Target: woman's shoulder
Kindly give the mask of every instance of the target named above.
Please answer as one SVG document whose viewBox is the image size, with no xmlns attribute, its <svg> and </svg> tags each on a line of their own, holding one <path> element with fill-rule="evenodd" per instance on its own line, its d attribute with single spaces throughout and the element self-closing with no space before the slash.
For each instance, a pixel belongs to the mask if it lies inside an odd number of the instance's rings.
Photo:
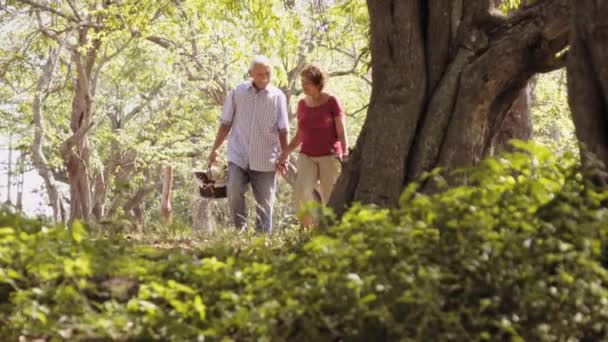
<svg viewBox="0 0 608 342">
<path fill-rule="evenodd" d="M 298 102 L 296 112 L 296 114 L 298 118 L 302 118 L 308 110 L 308 106 L 306 104 L 305 99 L 303 96 Z"/>
<path fill-rule="evenodd" d="M 338 97 L 334 95 L 330 94 L 328 94 L 329 96 L 329 98 L 327 102 L 329 104 L 333 107 L 335 107 L 339 109 L 342 109 L 342 104 Z"/>
<path fill-rule="evenodd" d="M 302 97 L 298 102 L 297 106 L 299 109 L 302 108 L 306 108 L 307 106 L 305 97 Z"/>
<path fill-rule="evenodd" d="M 327 97 L 327 102 L 331 103 L 332 104 L 340 104 L 340 101 L 338 97 L 337 96 L 330 93 L 326 93 Z"/>
</svg>

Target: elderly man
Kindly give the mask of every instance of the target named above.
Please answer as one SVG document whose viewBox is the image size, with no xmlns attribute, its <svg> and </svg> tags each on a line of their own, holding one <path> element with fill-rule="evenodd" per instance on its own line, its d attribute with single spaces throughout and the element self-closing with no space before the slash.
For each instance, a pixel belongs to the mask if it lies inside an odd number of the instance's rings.
<svg viewBox="0 0 608 342">
<path fill-rule="evenodd" d="M 227 95 L 219 129 L 209 159 L 210 165 L 216 161 L 219 148 L 228 135 L 228 170 L 227 195 L 235 226 L 242 231 L 247 225 L 247 210 L 245 200 L 245 194 L 250 182 L 257 205 L 256 216 L 256 231 L 272 233 L 272 213 L 276 188 L 276 170 L 285 166 L 277 164 L 280 152 L 286 149 L 288 141 L 288 118 L 286 98 L 282 91 L 270 84 L 271 78 L 271 63 L 265 56 L 256 56 L 250 64 L 249 73 L 251 80 L 240 84 Z"/>
</svg>

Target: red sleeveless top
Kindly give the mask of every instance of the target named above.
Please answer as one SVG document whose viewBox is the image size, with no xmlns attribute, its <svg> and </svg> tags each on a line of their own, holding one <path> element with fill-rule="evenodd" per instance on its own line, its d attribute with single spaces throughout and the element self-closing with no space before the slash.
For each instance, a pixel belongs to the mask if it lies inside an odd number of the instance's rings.
<svg viewBox="0 0 608 342">
<path fill-rule="evenodd" d="M 299 101 L 297 110 L 298 126 L 300 131 L 302 143 L 301 148 L 301 152 L 309 156 L 323 156 L 335 153 L 341 155 L 341 144 L 338 138 L 335 122 L 335 118 L 344 116 L 344 111 L 342 106 L 335 96 L 331 96 L 328 100 L 320 106 L 314 107 L 309 107 L 303 99 Z"/>
</svg>

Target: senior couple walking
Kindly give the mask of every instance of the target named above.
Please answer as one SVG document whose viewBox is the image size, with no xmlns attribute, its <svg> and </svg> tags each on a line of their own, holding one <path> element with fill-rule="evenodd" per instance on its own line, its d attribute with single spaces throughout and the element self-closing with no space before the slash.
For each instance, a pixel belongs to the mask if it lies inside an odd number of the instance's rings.
<svg viewBox="0 0 608 342">
<path fill-rule="evenodd" d="M 218 150 L 228 137 L 227 155 L 228 165 L 227 196 L 235 227 L 240 230 L 245 229 L 247 224 L 247 211 L 245 195 L 250 184 L 257 205 L 255 226 L 256 231 L 271 233 L 273 228 L 272 215 L 276 189 L 276 175 L 287 171 L 289 155 L 300 148 L 296 166 L 298 171 L 293 194 L 296 212 L 301 210 L 306 202 L 313 200 L 314 189 L 319 181 L 321 201 L 326 205 L 340 171 L 340 160 L 348 159 L 348 144 L 345 126 L 345 116 L 343 108 L 337 98 L 323 91 L 327 78 L 325 73 L 316 65 L 306 65 L 301 72 L 301 84 L 305 96 L 299 102 L 297 108 L 297 128 L 293 139 L 288 140 L 289 124 L 286 98 L 282 91 L 271 84 L 272 68 L 269 58 L 258 56 L 252 60 L 248 71 L 251 79 L 237 86 L 227 95 L 215 140 L 208 159 L 210 164 L 217 162 Z M 313 226 L 313 217 L 307 213 L 300 217 L 303 227 Z"/>
</svg>

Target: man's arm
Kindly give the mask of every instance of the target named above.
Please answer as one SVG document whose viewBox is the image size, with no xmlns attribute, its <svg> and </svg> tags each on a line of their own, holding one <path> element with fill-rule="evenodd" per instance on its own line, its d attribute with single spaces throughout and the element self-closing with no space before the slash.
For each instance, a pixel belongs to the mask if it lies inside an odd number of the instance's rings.
<svg viewBox="0 0 608 342">
<path fill-rule="evenodd" d="M 288 134 L 287 130 L 286 130 L 282 129 L 284 130 L 279 130 L 279 138 L 281 149 L 281 151 L 286 151 L 288 147 Z"/>
<path fill-rule="evenodd" d="M 281 147 L 281 152 L 278 159 L 276 163 L 276 169 L 280 174 L 285 175 L 287 171 L 288 163 L 287 159 L 288 157 L 288 134 L 287 130 L 279 130 L 279 139 Z"/>
<path fill-rule="evenodd" d="M 208 158 L 209 165 L 213 164 L 217 159 L 219 149 L 230 132 L 235 113 L 236 107 L 234 100 L 234 94 L 235 90 L 231 90 L 227 95 L 225 101 L 223 110 L 222 115 L 220 119 L 221 124 L 216 134 L 216 137 L 211 151 Z"/>
<path fill-rule="evenodd" d="M 287 147 L 288 143 L 288 134 L 289 130 L 288 113 L 286 99 L 285 95 L 281 91 L 281 96 L 279 97 L 277 121 L 276 125 L 277 125 L 279 133 L 280 147 L 281 145 L 281 151 L 285 151 Z"/>
<path fill-rule="evenodd" d="M 231 128 L 231 124 L 228 124 L 222 123 L 217 132 L 214 144 L 213 145 L 212 149 L 208 158 L 209 164 L 210 165 L 216 161 L 217 160 L 218 152 L 219 149 L 225 140 L 229 133 Z"/>
<path fill-rule="evenodd" d="M 289 141 L 289 127 L 287 106 L 286 99 L 283 93 L 279 99 L 278 118 L 277 124 L 279 132 L 279 140 L 280 144 L 281 152 L 279 159 L 276 166 L 278 171 L 282 173 L 286 171 L 287 165 L 285 155 L 288 149 Z"/>
</svg>

